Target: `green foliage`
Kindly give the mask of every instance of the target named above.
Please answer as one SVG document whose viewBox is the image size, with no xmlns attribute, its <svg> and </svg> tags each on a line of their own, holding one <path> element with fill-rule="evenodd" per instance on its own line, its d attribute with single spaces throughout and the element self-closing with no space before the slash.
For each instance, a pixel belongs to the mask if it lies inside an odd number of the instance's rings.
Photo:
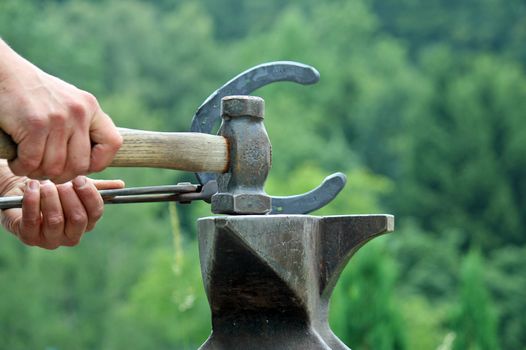
<svg viewBox="0 0 526 350">
<path fill-rule="evenodd" d="M 1 0 L 0 5 L 0 35 L 25 57 L 48 71 L 93 93 L 119 126 L 164 131 L 187 131 L 194 111 L 212 91 L 245 68 L 270 60 L 297 60 L 313 65 L 321 72 L 321 81 L 313 87 L 277 83 L 258 92 L 266 101 L 266 124 L 273 146 L 273 167 L 266 189 L 273 195 L 297 194 L 314 188 L 327 174 L 342 170 L 348 177 L 348 185 L 333 203 L 314 214 L 321 215 L 391 212 L 397 216 L 397 232 L 364 246 L 343 272 L 331 305 L 331 323 L 336 332 L 355 349 L 445 349 L 459 347 L 518 349 L 526 348 L 525 239 L 522 228 L 526 225 L 526 140 L 525 5 L 519 0 L 450 1 L 339 0 L 288 2 L 277 1 L 103 0 Z M 196 348 L 209 335 L 209 311 L 201 285 L 195 236 L 195 218 L 210 215 L 208 204 L 194 203 L 171 213 L 165 204 L 108 206 L 95 232 L 87 234 L 78 248 L 46 252 L 25 247 L 6 234 L 0 239 L 0 284 L 4 286 L 0 303 L 0 347 L 12 349 L 105 349 Z M 153 169 L 109 169 L 99 176 L 124 179 L 128 186 L 164 184 L 194 180 L 186 173 Z M 475 245 L 485 258 L 486 280 L 482 276 L 481 258 L 474 253 L 462 258 Z M 452 322 L 448 310 L 457 310 Z"/>
<path fill-rule="evenodd" d="M 337 215 L 343 212 L 358 214 L 377 212 L 381 207 L 378 201 L 378 196 L 388 194 L 392 189 L 393 185 L 387 178 L 373 174 L 366 170 L 362 169 L 355 169 L 345 173 L 348 183 L 339 196 L 326 206 L 312 214 L 319 215 Z M 266 185 L 266 190 L 269 194 L 276 195 L 292 195 L 306 192 L 314 188 L 320 184 L 327 173 L 320 168 L 315 166 L 311 163 L 306 163 L 289 172 L 287 177 L 283 178 L 279 178 L 272 173 Z"/>
<path fill-rule="evenodd" d="M 518 42 L 524 42 L 526 25 L 523 19 L 526 13 L 526 5 L 520 0 L 501 1 L 497 0 L 470 0 L 464 1 L 434 0 L 425 2 L 412 0 L 401 1 L 387 0 L 371 0 L 375 12 L 379 15 L 386 30 L 410 43 L 416 51 L 424 47 L 438 43 L 448 43 L 455 47 L 455 51 L 461 53 L 477 51 L 490 51 L 515 57 L 519 61 L 524 62 L 525 48 Z"/>
<path fill-rule="evenodd" d="M 499 328 L 498 332 L 502 347 L 506 349 L 523 349 L 526 342 L 526 335 L 524 331 L 526 328 L 526 319 L 524 316 L 526 313 L 526 283 L 526 250 L 524 247 L 505 247 L 494 252 L 489 260 L 485 264 L 488 268 L 485 274 L 487 283 L 498 307 L 499 319 Z"/>
<path fill-rule="evenodd" d="M 526 217 L 524 200 L 526 193 L 523 183 L 525 165 L 519 145 L 524 145 L 525 140 L 523 110 L 526 110 L 526 77 L 518 66 L 484 55 L 465 62 L 454 59 L 451 50 L 435 49 L 424 54 L 422 59 L 425 71 L 432 76 L 435 82 L 428 106 L 427 118 L 416 117 L 408 123 L 408 132 L 412 135 L 403 164 L 399 196 L 394 200 L 402 215 L 415 216 L 427 230 L 442 232 L 449 227 L 460 229 L 468 243 L 476 243 L 486 250 L 508 243 L 526 243 L 520 229 Z"/>
<path fill-rule="evenodd" d="M 392 252 L 396 257 L 401 270 L 400 279 L 400 289 L 407 295 L 425 295 L 427 299 L 435 305 L 446 302 L 453 297 L 459 279 L 458 272 L 460 265 L 460 256 L 462 237 L 457 230 L 444 231 L 438 238 L 423 230 L 414 221 L 400 220 L 396 223 L 400 228 L 395 233 L 390 248 Z"/>
<path fill-rule="evenodd" d="M 476 251 L 471 251 L 462 263 L 460 294 L 460 302 L 453 316 L 452 327 L 456 335 L 453 349 L 458 350 L 472 349 L 475 350 L 495 350 L 499 349 L 496 325 L 496 320 L 484 282 L 483 272 L 484 268 L 480 254 Z"/>
<path fill-rule="evenodd" d="M 150 349 L 154 347 L 186 349 L 195 349 L 210 335 L 210 327 L 207 321 L 210 317 L 199 270 L 199 262 L 196 243 L 183 243 L 176 212 L 174 209 L 171 214 L 174 244 L 174 251 L 163 246 L 153 251 L 145 271 L 131 288 L 129 298 L 121 304 L 111 322 L 120 326 L 110 328 L 108 340 L 104 347 L 111 349 L 131 348 L 136 349 Z"/>
<path fill-rule="evenodd" d="M 331 304 L 331 323 L 335 332 L 347 345 L 362 349 L 395 350 L 407 349 L 404 326 L 394 300 L 396 273 L 394 261 L 386 254 L 384 242 L 373 241 L 361 250 L 342 275 L 335 291 Z"/>
<path fill-rule="evenodd" d="M 439 346 L 445 346 L 444 342 L 451 337 L 452 333 L 446 331 L 443 325 L 446 319 L 447 313 L 447 308 L 441 304 L 431 303 L 420 295 L 416 294 L 409 294 L 396 298 L 397 307 L 401 316 L 404 327 L 407 346 L 408 349 L 432 349 L 443 350 L 447 349 Z"/>
</svg>

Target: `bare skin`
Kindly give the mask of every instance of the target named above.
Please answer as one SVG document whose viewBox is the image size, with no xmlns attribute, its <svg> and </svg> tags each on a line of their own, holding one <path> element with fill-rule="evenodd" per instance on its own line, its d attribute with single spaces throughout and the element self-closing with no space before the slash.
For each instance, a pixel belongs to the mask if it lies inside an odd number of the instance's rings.
<svg viewBox="0 0 526 350">
<path fill-rule="evenodd" d="M 103 214 L 103 201 L 96 189 L 122 188 L 125 184 L 119 180 L 105 181 L 91 180 L 82 175 L 102 170 L 109 165 L 122 143 L 122 139 L 111 119 L 104 113 L 93 95 L 44 72 L 20 56 L 0 39 L 0 128 L 12 137 L 17 145 L 17 157 L 10 162 L 0 161 L 0 196 L 24 195 L 22 209 L 3 210 L 0 215 L 2 225 L 26 244 L 51 249 L 61 246 L 73 246 L 78 244 L 83 233 L 92 229 Z M 51 179 L 52 181 L 38 181 L 29 179 Z"/>
<path fill-rule="evenodd" d="M 70 180 L 79 175 L 100 171 L 108 166 L 122 143 L 122 139 L 111 119 L 102 110 L 94 96 L 44 72 L 17 54 L 0 39 L 0 128 L 10 135 L 18 146 L 17 158 L 8 164 L 14 174 L 37 179 L 50 179 L 57 183 L 62 183 Z"/>
<path fill-rule="evenodd" d="M 0 214 L 1 223 L 4 227 L 15 235 L 25 244 L 50 249 L 55 249 L 61 246 L 74 246 L 78 244 L 83 234 L 93 229 L 97 221 L 102 217 L 104 206 L 103 201 L 97 190 L 119 188 L 125 187 L 121 180 L 94 180 L 81 176 L 77 177 L 72 181 L 57 185 L 48 180 L 40 181 L 17 176 L 11 173 L 4 162 L 0 167 L 0 196 L 24 196 L 22 208 L 3 210 Z"/>
</svg>

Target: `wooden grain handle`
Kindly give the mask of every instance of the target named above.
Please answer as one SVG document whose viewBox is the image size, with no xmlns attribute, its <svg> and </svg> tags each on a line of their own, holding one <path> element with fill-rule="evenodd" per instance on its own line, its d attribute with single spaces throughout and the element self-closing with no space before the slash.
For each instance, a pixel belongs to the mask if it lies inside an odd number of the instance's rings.
<svg viewBox="0 0 526 350">
<path fill-rule="evenodd" d="M 110 165 L 114 167 L 152 167 L 173 169 L 196 172 L 217 172 L 222 173 L 227 171 L 229 158 L 227 141 L 224 137 L 211 134 L 182 132 L 178 133 L 156 132 L 118 128 L 123 138 L 123 144 Z"/>
<path fill-rule="evenodd" d="M 198 133 L 183 132 L 179 133 L 157 132 L 118 128 L 123 138 L 123 144 L 113 160 L 110 166 L 115 167 L 146 167 L 163 168 L 197 172 L 216 172 L 223 173 L 228 169 L 228 145 L 226 139 L 220 136 Z M 16 145 L 9 135 L 0 130 L 0 158 L 11 160 L 16 157 Z"/>
</svg>

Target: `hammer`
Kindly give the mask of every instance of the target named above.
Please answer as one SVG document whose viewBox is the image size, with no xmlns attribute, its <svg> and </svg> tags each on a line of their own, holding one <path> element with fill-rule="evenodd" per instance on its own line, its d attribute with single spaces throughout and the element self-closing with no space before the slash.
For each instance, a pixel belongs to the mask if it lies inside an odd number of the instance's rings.
<svg viewBox="0 0 526 350">
<path fill-rule="evenodd" d="M 125 140 L 125 144 L 115 159 L 113 166 L 157 167 L 195 171 L 199 184 L 181 183 L 173 185 L 151 186 L 98 191 L 106 204 L 138 203 L 168 201 L 187 203 L 197 200 L 212 202 L 212 196 L 218 192 L 218 182 L 222 182 L 221 195 L 215 199 L 213 208 L 216 212 L 239 213 L 267 212 L 261 208 L 257 210 L 253 207 L 267 206 L 267 197 L 259 185 L 242 186 L 243 191 L 235 191 L 243 182 L 235 180 L 243 173 L 238 173 L 232 180 L 220 174 L 232 172 L 230 159 L 239 153 L 228 143 L 227 137 L 210 136 L 215 126 L 221 119 L 222 98 L 233 95 L 250 95 L 257 89 L 272 83 L 288 81 L 304 85 L 315 84 L 319 79 L 319 73 L 315 68 L 296 62 L 279 61 L 261 64 L 244 71 L 233 78 L 216 90 L 200 105 L 192 119 L 191 131 L 198 134 L 182 133 L 163 133 L 124 129 L 119 130 Z M 271 208 L 270 214 L 306 214 L 321 208 L 334 199 L 346 184 L 346 176 L 341 173 L 334 173 L 323 180 L 319 186 L 305 193 L 289 196 L 270 196 Z M 5 149 L 4 158 L 13 159 L 16 155 L 16 147 L 9 138 L 2 140 L 0 129 L 0 150 Z M 0 197 L 0 209 L 21 207 L 23 196 Z M 228 133 L 231 127 L 225 122 L 224 132 Z M 249 202 L 244 194 L 249 194 Z M 250 167 L 248 173 L 256 168 Z"/>
<path fill-rule="evenodd" d="M 212 198 L 212 212 L 220 214 L 265 214 L 271 211 L 271 198 L 262 190 L 271 166 L 271 145 L 263 123 L 264 115 L 264 99 L 253 96 L 229 96 L 222 99 L 221 110 L 223 121 L 218 135 L 212 135 L 199 133 L 179 132 L 172 133 L 147 131 L 119 128 L 124 143 L 109 166 L 116 167 L 154 167 L 196 172 L 209 172 L 220 173 L 217 180 L 218 191 Z M 11 160 L 15 158 L 17 153 L 16 145 L 10 136 L 0 131 L 0 158 Z"/>
</svg>

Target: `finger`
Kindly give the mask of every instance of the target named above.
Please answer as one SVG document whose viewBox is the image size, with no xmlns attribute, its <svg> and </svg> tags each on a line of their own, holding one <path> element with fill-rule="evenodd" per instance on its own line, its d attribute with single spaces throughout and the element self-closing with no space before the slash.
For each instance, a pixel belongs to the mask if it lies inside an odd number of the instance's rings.
<svg viewBox="0 0 526 350">
<path fill-rule="evenodd" d="M 22 207 L 20 212 L 13 211 L 12 215 L 15 215 L 14 222 L 14 231 L 23 243 L 30 245 L 40 245 L 42 242 L 40 234 L 41 232 L 41 225 L 42 221 L 40 207 L 40 201 L 41 197 L 40 192 L 40 185 L 38 181 L 34 180 L 30 180 L 26 185 L 23 198 Z M 16 223 L 18 220 L 19 224 Z"/>
<path fill-rule="evenodd" d="M 67 147 L 67 157 L 63 173 L 57 177 L 55 182 L 62 183 L 70 180 L 79 175 L 84 175 L 88 172 L 90 164 L 90 159 L 91 145 L 88 132 L 80 129 L 77 129 L 70 138 Z"/>
<path fill-rule="evenodd" d="M 20 227 L 22 215 L 22 208 L 13 208 L 11 209 L 6 209 L 1 211 L 0 214 L 2 226 L 7 230 L 20 238 Z"/>
<path fill-rule="evenodd" d="M 64 216 L 61 201 L 56 187 L 51 181 L 44 181 L 41 185 L 40 193 L 41 197 L 40 206 L 42 214 L 42 235 L 43 241 L 41 246 L 48 249 L 55 249 L 61 244 L 64 233 Z"/>
<path fill-rule="evenodd" d="M 8 162 L 9 167 L 14 174 L 20 176 L 27 175 L 39 168 L 43 158 L 47 137 L 47 129 L 42 126 L 41 130 L 36 130 L 20 141 L 16 140 L 14 141 L 18 143 L 17 148 L 17 156 L 15 159 Z"/>
<path fill-rule="evenodd" d="M 94 184 L 90 181 L 84 176 L 79 176 L 73 180 L 73 186 L 85 209 L 87 214 L 88 220 L 86 231 L 91 231 L 94 227 L 97 221 L 102 217 L 104 205 L 102 198 L 98 192 Z"/>
<path fill-rule="evenodd" d="M 69 182 L 58 186 L 57 188 L 63 211 L 65 223 L 64 230 L 65 236 L 62 242 L 62 244 L 69 246 L 73 246 L 78 244 L 82 235 L 85 231 L 88 223 L 88 219 L 86 211 L 82 203 L 74 189 L 72 183 Z"/>
<path fill-rule="evenodd" d="M 122 137 L 117 130 L 111 119 L 104 112 L 99 111 L 94 117 L 90 126 L 90 137 L 91 141 L 94 145 L 91 150 L 90 167 L 89 172 L 96 172 L 101 171 L 109 165 L 120 147 L 122 143 Z"/>
<path fill-rule="evenodd" d="M 67 135 L 66 130 L 63 124 L 63 121 L 58 121 L 54 123 L 46 142 L 45 151 L 40 168 L 38 172 L 29 174 L 34 178 L 47 178 L 56 179 L 64 176 L 64 168 L 66 160 L 68 141 L 69 135 Z"/>
<path fill-rule="evenodd" d="M 98 190 L 115 189 L 125 188 L 125 184 L 124 181 L 120 180 L 96 180 L 90 179 L 88 180 L 92 181 L 95 186 Z"/>
</svg>

